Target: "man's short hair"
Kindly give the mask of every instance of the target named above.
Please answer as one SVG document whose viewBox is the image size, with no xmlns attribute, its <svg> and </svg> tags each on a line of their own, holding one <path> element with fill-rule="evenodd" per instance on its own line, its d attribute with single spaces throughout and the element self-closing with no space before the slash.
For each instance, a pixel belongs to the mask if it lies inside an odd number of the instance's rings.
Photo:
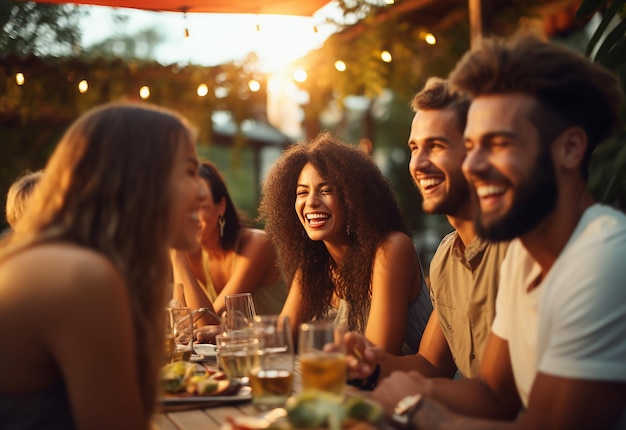
<svg viewBox="0 0 626 430">
<path fill-rule="evenodd" d="M 485 39 L 476 49 L 466 53 L 449 76 L 450 85 L 454 89 L 468 93 L 473 98 L 483 95 L 510 93 L 521 93 L 532 97 L 538 101 L 538 107 L 529 118 L 537 128 L 542 141 L 548 145 L 565 129 L 572 126 L 579 126 L 586 132 L 588 139 L 587 151 L 581 167 L 585 178 L 591 155 L 596 146 L 617 131 L 620 125 L 620 110 L 623 99 L 623 94 L 618 77 L 600 65 L 593 63 L 581 54 L 563 46 L 542 40 L 533 35 L 525 35 L 508 43 L 499 39 Z"/>
<path fill-rule="evenodd" d="M 454 111 L 457 117 L 459 131 L 463 134 L 466 125 L 467 115 L 471 101 L 466 95 L 459 92 L 452 92 L 447 80 L 437 77 L 430 77 L 421 91 L 414 96 L 411 106 L 415 112 L 422 110 L 441 110 L 448 109 Z"/>
<path fill-rule="evenodd" d="M 8 224 L 13 228 L 24 211 L 28 202 L 29 198 L 39 181 L 43 173 L 41 170 L 34 172 L 26 172 L 15 180 L 9 189 L 7 194 L 5 211 Z"/>
</svg>

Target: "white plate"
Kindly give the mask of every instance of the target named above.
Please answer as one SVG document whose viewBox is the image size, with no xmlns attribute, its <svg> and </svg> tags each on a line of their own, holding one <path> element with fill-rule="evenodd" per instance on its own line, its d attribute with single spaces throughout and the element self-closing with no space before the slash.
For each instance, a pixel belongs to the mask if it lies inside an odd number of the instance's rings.
<svg viewBox="0 0 626 430">
<path fill-rule="evenodd" d="M 165 404 L 189 403 L 208 402 L 231 402 L 246 401 L 251 399 L 251 388 L 248 386 L 242 386 L 239 391 L 239 392 L 233 395 L 198 396 L 180 395 L 174 395 L 163 397 L 160 400 Z"/>
<path fill-rule="evenodd" d="M 216 350 L 216 345 L 212 344 L 194 344 L 193 346 L 196 353 L 196 354 L 201 355 L 205 357 L 215 357 L 217 353 Z"/>
</svg>

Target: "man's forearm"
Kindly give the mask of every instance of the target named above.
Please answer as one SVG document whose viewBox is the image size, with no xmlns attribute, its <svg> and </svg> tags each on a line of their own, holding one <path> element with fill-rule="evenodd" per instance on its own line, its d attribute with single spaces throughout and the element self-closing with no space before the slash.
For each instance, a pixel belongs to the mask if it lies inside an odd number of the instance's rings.
<svg viewBox="0 0 626 430">
<path fill-rule="evenodd" d="M 495 394 L 486 383 L 479 379 L 474 378 L 457 380 L 451 380 L 442 378 L 432 379 L 432 385 L 428 396 L 433 399 L 438 401 L 453 411 L 462 415 L 496 419 L 511 419 L 515 417 L 518 411 L 514 411 L 509 408 L 504 407 Z"/>
<path fill-rule="evenodd" d="M 453 375 L 447 375 L 440 369 L 429 362 L 428 360 L 418 353 L 416 354 L 405 356 L 397 356 L 386 353 L 379 358 L 379 362 L 381 369 L 380 378 L 384 378 L 394 371 L 417 371 L 424 376 L 429 378 L 440 377 L 450 377 Z"/>
</svg>

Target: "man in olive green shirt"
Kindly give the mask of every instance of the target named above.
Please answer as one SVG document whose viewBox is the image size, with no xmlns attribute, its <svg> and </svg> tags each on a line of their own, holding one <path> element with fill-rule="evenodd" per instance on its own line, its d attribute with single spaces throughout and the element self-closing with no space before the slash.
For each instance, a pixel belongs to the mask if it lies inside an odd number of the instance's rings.
<svg viewBox="0 0 626 430">
<path fill-rule="evenodd" d="M 437 78 L 431 78 L 413 100 L 414 117 L 408 144 L 411 152 L 409 171 L 423 198 L 423 210 L 430 214 L 445 214 L 454 231 L 442 240 L 431 262 L 430 270 L 431 297 L 434 308 L 427 325 L 417 354 L 403 357 L 391 355 L 372 345 L 361 335 L 350 333 L 346 336 L 349 353 L 348 362 L 350 378 L 369 378 L 363 387 L 372 388 L 378 376 L 385 376 L 395 370 L 416 370 L 428 377 L 453 377 L 457 371 L 465 378 L 477 375 L 481 356 L 493 321 L 500 263 L 504 257 L 508 243 L 493 244 L 483 241 L 475 234 L 473 221 L 475 209 L 468 185 L 462 173 L 461 167 L 466 153 L 463 136 L 470 101 L 462 96 L 448 92 L 447 81 Z"/>
</svg>

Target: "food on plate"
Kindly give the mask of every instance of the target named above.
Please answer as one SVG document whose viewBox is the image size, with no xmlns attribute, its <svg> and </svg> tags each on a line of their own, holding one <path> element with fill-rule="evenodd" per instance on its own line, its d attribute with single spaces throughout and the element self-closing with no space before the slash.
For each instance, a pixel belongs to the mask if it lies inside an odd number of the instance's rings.
<svg viewBox="0 0 626 430">
<path fill-rule="evenodd" d="M 286 404 L 287 420 L 295 428 L 307 428 L 326 427 L 331 430 L 338 430 L 349 427 L 358 422 L 377 423 L 382 417 L 382 411 L 379 406 L 361 397 L 352 397 L 344 401 L 339 396 L 316 390 L 307 390 L 289 399 Z"/>
<path fill-rule="evenodd" d="M 224 394 L 230 386 L 230 382 L 226 379 L 224 374 L 220 371 L 208 369 L 186 361 L 178 361 L 165 365 L 161 370 L 161 379 L 163 390 L 168 394 L 175 394 L 186 393 L 192 395 L 210 396 L 211 395 Z"/>
</svg>

